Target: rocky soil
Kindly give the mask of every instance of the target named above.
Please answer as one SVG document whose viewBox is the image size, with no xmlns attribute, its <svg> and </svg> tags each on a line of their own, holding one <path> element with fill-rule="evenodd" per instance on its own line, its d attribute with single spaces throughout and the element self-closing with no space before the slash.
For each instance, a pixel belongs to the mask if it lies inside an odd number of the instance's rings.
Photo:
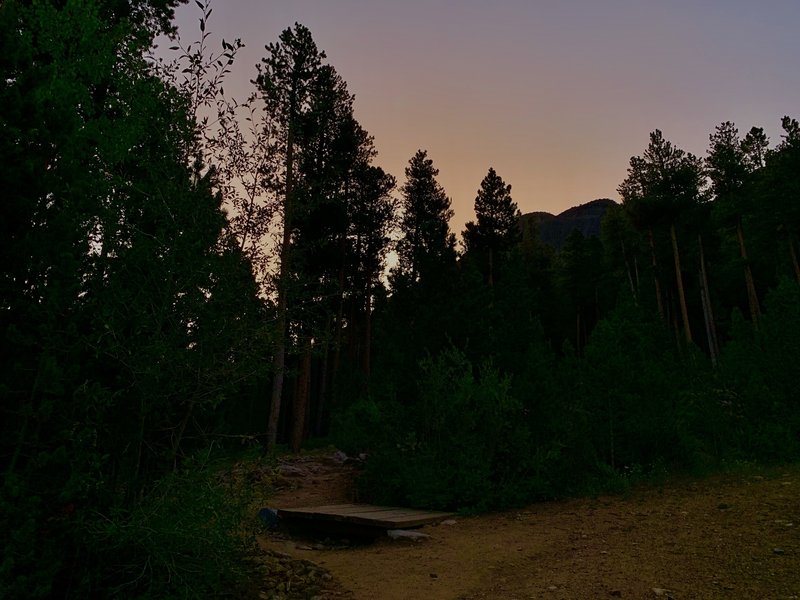
<svg viewBox="0 0 800 600">
<path fill-rule="evenodd" d="M 420 530 L 431 536 L 421 541 L 381 539 L 368 545 L 343 540 L 293 538 L 282 532 L 264 533 L 258 542 L 274 566 L 262 591 L 262 598 L 351 598 L 355 600 L 428 599 L 436 600 L 648 598 L 699 599 L 800 599 L 800 465 L 714 476 L 701 480 L 676 481 L 659 488 L 640 488 L 622 497 L 603 497 L 536 504 L 521 510 L 455 519 Z M 331 453 L 283 460 L 278 469 L 276 489 L 269 502 L 272 506 L 285 508 L 353 501 L 354 466 Z"/>
</svg>

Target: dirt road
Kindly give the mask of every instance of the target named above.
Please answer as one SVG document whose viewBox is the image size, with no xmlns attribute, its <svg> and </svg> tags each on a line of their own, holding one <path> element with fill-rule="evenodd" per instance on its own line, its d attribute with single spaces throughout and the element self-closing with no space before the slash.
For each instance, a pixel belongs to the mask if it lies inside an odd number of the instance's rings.
<svg viewBox="0 0 800 600">
<path fill-rule="evenodd" d="M 800 599 L 800 465 L 746 474 L 721 475 L 698 481 L 675 482 L 660 489 L 642 489 L 623 497 L 571 500 L 533 505 L 523 510 L 475 517 L 456 518 L 454 524 L 423 527 L 430 539 L 420 542 L 383 541 L 344 549 L 315 548 L 306 541 L 266 536 L 260 541 L 264 547 L 324 566 L 355 600 L 589 599 L 601 598 Z M 292 484 L 272 498 L 275 506 L 290 507 L 352 501 L 351 469 L 325 457 L 302 462 Z"/>
</svg>

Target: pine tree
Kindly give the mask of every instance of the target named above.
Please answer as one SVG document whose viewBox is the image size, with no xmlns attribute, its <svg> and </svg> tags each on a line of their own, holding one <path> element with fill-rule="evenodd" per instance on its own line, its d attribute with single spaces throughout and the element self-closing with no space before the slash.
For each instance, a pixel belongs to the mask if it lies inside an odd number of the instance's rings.
<svg viewBox="0 0 800 600">
<path fill-rule="evenodd" d="M 277 339 L 273 358 L 274 376 L 267 432 L 267 447 L 271 449 L 276 445 L 285 371 L 286 340 L 288 321 L 288 300 L 291 269 L 293 222 L 295 207 L 295 153 L 302 113 L 308 109 L 311 85 L 326 54 L 318 50 L 309 30 L 296 22 L 294 29 L 286 29 L 280 34 L 279 42 L 267 45 L 268 56 L 264 58 L 259 66 L 257 85 L 262 94 L 268 109 L 274 116 L 280 144 L 284 158 L 282 181 L 277 182 L 283 193 L 283 232 L 280 253 L 280 269 L 277 293 Z"/>
<path fill-rule="evenodd" d="M 678 217 L 701 200 L 702 172 L 700 161 L 694 156 L 676 147 L 664 138 L 660 129 L 650 133 L 650 142 L 642 157 L 631 157 L 627 176 L 618 189 L 626 209 L 630 211 L 634 222 L 648 231 L 650 239 L 654 270 L 657 274 L 653 236 L 655 228 L 662 225 L 669 227 L 678 298 L 683 325 L 684 336 L 687 342 L 692 342 L 692 337 L 684 289 L 676 227 Z M 659 305 L 663 317 L 663 308 L 659 282 L 656 278 L 656 287 Z"/>
<path fill-rule="evenodd" d="M 474 206 L 477 222 L 471 221 L 466 224 L 466 229 L 463 233 L 464 244 L 466 253 L 485 254 L 487 259 L 489 284 L 494 285 L 495 262 L 502 252 L 509 250 L 520 240 L 520 211 L 511 196 L 511 185 L 507 185 L 491 167 L 481 183 L 476 197 Z"/>
<path fill-rule="evenodd" d="M 406 181 L 402 188 L 402 213 L 400 228 L 402 236 L 397 247 L 399 263 L 396 273 L 406 277 L 412 282 L 416 282 L 437 265 L 454 258 L 455 237 L 449 230 L 449 221 L 453 214 L 450 201 L 441 185 L 436 180 L 439 170 L 435 168 L 424 150 L 419 150 L 410 160 L 405 170 Z"/>
<path fill-rule="evenodd" d="M 706 173 L 711 181 L 711 190 L 715 200 L 714 208 L 716 216 L 723 224 L 735 227 L 744 274 L 751 320 L 757 328 L 760 315 L 760 305 L 746 248 L 743 221 L 750 200 L 747 196 L 747 187 L 753 180 L 753 173 L 763 165 L 765 147 L 767 142 L 762 130 L 753 127 L 744 140 L 740 140 L 735 126 L 730 122 L 722 122 L 710 136 L 710 145 L 706 161 Z"/>
<path fill-rule="evenodd" d="M 788 246 L 790 262 L 790 268 L 799 284 L 800 282 L 800 254 L 797 245 L 800 234 L 800 165 L 800 123 L 795 119 L 785 115 L 780 122 L 784 132 L 781 142 L 773 152 L 768 153 L 763 190 L 775 223 L 775 230 Z"/>
</svg>

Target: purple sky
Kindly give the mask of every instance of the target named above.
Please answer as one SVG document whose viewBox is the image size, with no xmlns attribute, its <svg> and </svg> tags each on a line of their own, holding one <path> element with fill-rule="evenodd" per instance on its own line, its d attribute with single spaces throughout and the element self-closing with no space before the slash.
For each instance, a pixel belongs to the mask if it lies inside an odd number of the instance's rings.
<svg viewBox="0 0 800 600">
<path fill-rule="evenodd" d="M 227 93 L 245 97 L 266 43 L 276 41 L 280 32 L 297 21 L 309 27 L 315 39 L 356 96 L 356 118 L 375 138 L 379 164 L 403 182 L 405 165 L 418 148 L 428 149 L 456 212 L 450 227 L 458 233 L 473 216 L 473 198 L 490 165 L 513 187 L 512 194 L 523 213 L 542 210 L 555 213 L 599 197 L 618 198 L 616 188 L 624 178 L 630 156 L 643 153 L 651 130 L 660 128 L 668 140 L 695 154 L 705 155 L 709 135 L 720 121 L 733 120 L 743 134 L 753 125 L 763 126 L 774 145 L 779 139 L 781 116 L 800 118 L 800 1 L 676 0 L 657 2 L 649 0 L 460 0 L 217 0 L 208 26 L 215 40 L 241 37 L 246 45 L 225 88 Z M 178 10 L 178 24 L 185 42 L 196 38 L 199 11 L 193 3 Z"/>
</svg>

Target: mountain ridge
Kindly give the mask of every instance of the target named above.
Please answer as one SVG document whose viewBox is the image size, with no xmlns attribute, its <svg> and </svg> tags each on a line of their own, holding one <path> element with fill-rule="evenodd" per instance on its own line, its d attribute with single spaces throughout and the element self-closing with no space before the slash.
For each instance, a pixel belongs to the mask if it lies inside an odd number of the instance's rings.
<svg viewBox="0 0 800 600">
<path fill-rule="evenodd" d="M 520 216 L 520 224 L 524 237 L 530 229 L 531 222 L 536 225 L 541 241 L 559 251 L 569 235 L 577 228 L 586 237 L 599 236 L 602 218 L 609 207 L 618 205 L 615 201 L 608 198 L 600 198 L 565 210 L 557 215 L 541 211 L 526 213 Z"/>
</svg>

